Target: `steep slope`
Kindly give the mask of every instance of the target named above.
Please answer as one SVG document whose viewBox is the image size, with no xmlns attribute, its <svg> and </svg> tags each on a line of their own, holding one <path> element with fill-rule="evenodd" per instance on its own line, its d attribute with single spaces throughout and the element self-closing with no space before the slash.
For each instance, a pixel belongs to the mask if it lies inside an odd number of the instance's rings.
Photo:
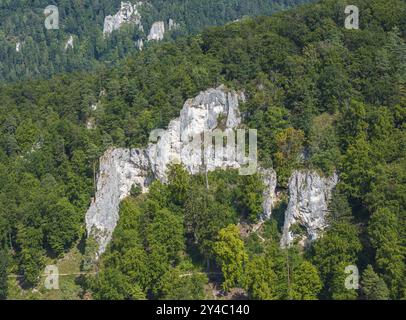
<svg viewBox="0 0 406 320">
<path fill-rule="evenodd" d="M 274 296 L 272 292 L 255 291 L 257 287 L 273 288 L 273 274 L 278 273 L 285 282 L 287 272 L 319 273 L 324 286 L 322 298 L 356 298 L 360 292 L 339 291 L 345 265 L 370 264 L 388 288 L 392 299 L 402 299 L 404 286 L 405 208 L 405 124 L 404 110 L 406 105 L 405 70 L 406 7 L 404 1 L 356 0 L 363 14 L 360 30 L 345 30 L 343 20 L 346 1 L 325 0 L 318 4 L 263 18 L 249 19 L 204 31 L 202 35 L 151 46 L 123 62 L 119 67 L 91 73 L 61 75 L 48 81 L 27 81 L 11 85 L 0 85 L 0 241 L 3 249 L 0 254 L 12 261 L 13 267 L 4 269 L 3 274 L 16 270 L 28 286 L 35 285 L 43 272 L 45 257 L 63 256 L 84 234 L 84 216 L 94 192 L 93 181 L 98 159 L 108 148 L 145 149 L 151 129 L 165 128 L 179 113 L 185 100 L 196 96 L 200 91 L 226 83 L 229 88 L 245 91 L 246 102 L 240 104 L 242 121 L 247 127 L 258 129 L 259 160 L 266 167 L 273 167 L 277 173 L 278 191 L 287 190 L 292 171 L 309 169 L 330 176 L 337 169 L 341 180 L 332 195 L 330 212 L 333 223 L 324 231 L 324 236 L 313 243 L 304 263 L 285 268 L 287 262 L 297 263 L 293 250 L 274 249 L 280 242 L 281 218 L 290 199 L 275 198 L 277 206 L 256 237 L 249 238 L 244 245 L 250 255 L 249 265 L 253 282 L 247 290 L 253 298 L 292 298 L 287 295 Z M 221 229 L 239 222 L 234 219 L 261 212 L 259 182 L 255 179 L 242 180 L 234 195 L 222 178 L 208 195 L 205 189 L 204 176 L 195 175 L 184 180 L 194 182 L 189 207 L 204 214 L 190 217 L 184 226 L 185 206 L 176 197 L 159 204 L 170 186 L 158 184 L 146 197 L 158 203 L 156 211 L 147 206 L 128 211 L 121 229 L 119 224 L 117 241 L 111 255 L 111 268 L 98 284 L 104 291 L 100 298 L 130 297 L 124 285 L 117 285 L 116 279 L 127 281 L 133 289 L 147 272 L 134 273 L 140 252 L 148 255 L 145 264 L 148 271 L 154 267 L 148 290 L 164 276 L 175 280 L 162 269 L 159 260 L 172 244 L 165 242 L 164 236 L 175 234 L 175 249 L 188 259 L 188 251 L 184 250 L 183 228 L 190 228 L 191 248 L 193 253 L 195 238 L 208 240 L 201 243 L 203 253 L 209 257 L 219 230 L 215 228 L 221 221 Z M 134 245 L 127 236 L 127 231 L 136 237 L 142 232 L 142 241 Z M 134 225 L 140 212 L 146 215 L 140 231 Z M 170 256 L 165 266 L 172 270 L 175 256 Z M 130 247 L 123 259 L 120 249 L 126 244 Z M 306 194 L 324 195 L 305 186 Z M 150 256 L 151 242 L 157 251 Z M 293 283 L 301 276 L 297 274 L 291 277 Z M 274 180 L 266 184 L 272 191 Z M 291 230 L 301 235 L 301 227 Z M 118 6 L 107 14 L 116 14 Z M 112 194 L 120 196 L 118 187 Z M 104 19 L 100 19 L 101 34 Z M 131 152 L 124 156 L 131 160 Z M 202 262 L 196 268 L 205 268 Z M 194 222 L 195 216 L 203 219 Z"/>
</svg>

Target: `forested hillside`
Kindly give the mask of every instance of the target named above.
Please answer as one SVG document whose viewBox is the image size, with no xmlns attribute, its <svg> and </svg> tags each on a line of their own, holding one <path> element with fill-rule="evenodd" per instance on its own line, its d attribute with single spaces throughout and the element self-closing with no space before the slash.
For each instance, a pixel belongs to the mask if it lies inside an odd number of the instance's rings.
<svg viewBox="0 0 406 320">
<path fill-rule="evenodd" d="M 136 25 L 128 24 L 108 37 L 103 37 L 103 24 L 106 16 L 115 14 L 120 8 L 120 0 L 86 0 L 80 1 L 60 0 L 56 1 L 40 0 L 2 0 L 0 4 L 0 80 L 18 80 L 50 76 L 57 73 L 81 70 L 92 70 L 103 64 L 115 65 L 119 59 L 138 51 L 136 44 L 139 38 L 144 38 L 148 35 L 151 25 L 156 21 L 166 21 L 173 19 L 180 27 L 168 33 L 167 40 L 191 33 L 195 33 L 205 27 L 224 24 L 241 18 L 246 15 L 269 15 L 277 11 L 309 1 L 305 0 L 191 0 L 187 1 L 181 0 L 164 1 L 160 0 L 145 0 L 140 2 L 145 3 L 140 9 L 144 31 L 140 31 Z M 50 5 L 56 5 L 59 10 L 59 29 L 47 30 L 44 25 L 45 18 L 44 9 Z M 73 47 L 64 47 L 72 35 Z"/>
<path fill-rule="evenodd" d="M 22 274 L 20 285 L 29 289 L 39 283 L 46 261 L 62 257 L 78 244 L 83 256 L 83 271 L 98 271 L 97 275 L 81 277 L 77 297 L 92 297 L 97 299 L 186 298 L 210 298 L 207 288 L 217 282 L 227 294 L 239 287 L 251 299 L 406 299 L 405 249 L 406 245 L 406 132 L 406 3 L 400 0 L 353 0 L 361 11 L 359 31 L 344 29 L 346 0 L 325 0 L 267 17 L 251 18 L 206 30 L 199 34 L 152 46 L 122 61 L 114 68 L 103 68 L 93 73 L 77 73 L 54 76 L 51 80 L 32 80 L 0 86 L 0 276 L 0 297 L 8 297 L 7 275 Z M 258 144 L 261 166 L 275 168 L 282 197 L 279 206 L 258 233 L 241 234 L 241 225 L 256 223 L 263 187 L 256 176 L 242 177 L 231 171 L 210 173 L 209 178 L 210 190 L 205 190 L 204 175 L 189 176 L 181 167 L 173 166 L 167 186 L 155 181 L 147 195 L 141 195 L 136 190 L 122 203 L 120 220 L 111 244 L 96 269 L 87 262 L 92 243 L 88 240 L 85 247 L 84 215 L 94 193 L 94 173 L 99 156 L 110 146 L 136 147 L 145 145 L 152 129 L 165 127 L 171 119 L 177 116 L 185 100 L 194 96 L 200 91 L 221 84 L 246 92 L 247 101 L 243 106 L 244 124 L 258 130 Z M 291 171 L 299 168 L 313 169 L 327 175 L 337 170 L 340 179 L 330 204 L 330 226 L 323 236 L 305 250 L 297 244 L 288 249 L 280 249 L 281 220 L 286 206 L 285 192 Z M 357 265 L 362 276 L 360 290 L 348 290 L 343 287 L 346 265 Z"/>
</svg>

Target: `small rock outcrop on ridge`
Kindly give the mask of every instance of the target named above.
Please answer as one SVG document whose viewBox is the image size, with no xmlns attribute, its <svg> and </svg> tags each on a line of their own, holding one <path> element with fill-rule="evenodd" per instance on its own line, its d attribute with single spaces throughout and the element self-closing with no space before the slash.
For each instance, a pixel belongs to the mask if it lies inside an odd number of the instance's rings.
<svg viewBox="0 0 406 320">
<path fill-rule="evenodd" d="M 159 41 L 163 40 L 165 32 L 165 25 L 163 21 L 157 21 L 159 22 L 154 22 L 150 30 L 150 32 L 147 39 L 150 41 L 152 40 Z"/>
<path fill-rule="evenodd" d="M 144 44 L 143 39 L 141 38 L 139 39 L 138 39 L 136 43 L 136 47 L 141 51 L 143 50 Z"/>
<path fill-rule="evenodd" d="M 292 175 L 289 181 L 289 200 L 288 207 L 285 213 L 285 219 L 281 244 L 282 247 L 286 247 L 292 244 L 295 240 L 299 240 L 304 246 L 310 241 L 317 239 L 320 234 L 327 226 L 326 216 L 328 211 L 328 205 L 332 191 L 338 182 L 338 177 L 336 174 L 327 178 L 322 177 L 315 172 L 307 171 L 295 171 Z M 298 230 L 291 230 L 293 226 Z"/>
<path fill-rule="evenodd" d="M 129 2 L 121 2 L 121 7 L 119 11 L 115 15 L 111 16 L 111 15 L 105 17 L 104 24 L 103 33 L 105 36 L 109 34 L 115 30 L 117 30 L 124 24 L 128 23 L 132 23 L 139 26 L 140 30 L 144 30 L 141 23 L 141 16 L 138 10 L 143 4 L 142 2 L 138 2 L 134 5 Z"/>
<path fill-rule="evenodd" d="M 66 43 L 65 44 L 65 48 L 64 46 L 65 51 L 69 48 L 73 49 L 74 47 L 74 40 L 72 35 L 70 35 L 70 36 Z"/>
<path fill-rule="evenodd" d="M 179 24 L 174 21 L 174 20 L 170 18 L 168 22 L 168 27 L 169 31 L 171 31 L 179 29 Z"/>
</svg>

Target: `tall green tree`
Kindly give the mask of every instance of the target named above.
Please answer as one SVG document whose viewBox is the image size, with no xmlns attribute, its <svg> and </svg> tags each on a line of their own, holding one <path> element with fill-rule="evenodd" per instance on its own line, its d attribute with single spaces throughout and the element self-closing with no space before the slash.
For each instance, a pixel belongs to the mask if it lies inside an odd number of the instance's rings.
<svg viewBox="0 0 406 320">
<path fill-rule="evenodd" d="M 318 297 L 318 295 L 322 288 L 322 283 L 318 274 L 317 270 L 310 262 L 306 261 L 302 261 L 299 265 L 292 270 L 292 272 L 289 296 L 295 300 L 316 300 Z"/>
<path fill-rule="evenodd" d="M 229 226 L 219 231 L 218 239 L 214 244 L 214 248 L 213 248 L 216 259 L 220 266 L 224 277 L 224 281 L 222 285 L 225 291 L 242 284 L 245 264 L 248 258 L 247 254 L 245 250 L 244 243 L 240 237 L 238 226 L 230 225 Z"/>
<path fill-rule="evenodd" d="M 372 216 L 368 228 L 368 232 L 371 243 L 373 247 L 376 251 L 375 255 L 376 263 L 378 270 L 382 271 L 383 277 L 388 284 L 391 291 L 391 297 L 398 298 L 403 285 L 403 280 L 405 276 L 404 251 L 400 243 L 398 235 L 398 221 L 396 215 L 386 208 L 380 208 Z"/>
<path fill-rule="evenodd" d="M 387 286 L 385 282 L 373 269 L 371 265 L 368 265 L 364 271 L 362 275 L 362 292 L 365 299 L 370 300 L 388 300 L 389 296 L 389 291 Z"/>
<path fill-rule="evenodd" d="M 1 250 L 0 251 L 0 300 L 4 300 L 7 298 L 8 292 L 8 257 L 7 252 L 3 249 Z"/>
</svg>

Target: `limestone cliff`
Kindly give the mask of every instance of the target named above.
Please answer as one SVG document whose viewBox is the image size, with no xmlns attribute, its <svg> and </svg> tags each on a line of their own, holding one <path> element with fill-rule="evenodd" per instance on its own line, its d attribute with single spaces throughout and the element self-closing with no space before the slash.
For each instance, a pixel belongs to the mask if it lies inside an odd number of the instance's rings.
<svg viewBox="0 0 406 320">
<path fill-rule="evenodd" d="M 94 237 L 99 245 L 98 255 L 104 252 L 119 218 L 119 205 L 121 200 L 130 194 L 131 187 L 136 184 L 142 187 L 143 192 L 147 191 L 149 185 L 153 179 L 157 179 L 164 183 L 167 181 L 167 167 L 173 163 L 181 163 L 191 175 L 207 170 L 212 171 L 218 168 L 239 168 L 243 167 L 236 157 L 213 157 L 214 152 L 213 148 L 202 148 L 202 141 L 196 138 L 220 128 L 223 134 L 228 135 L 242 123 L 239 108 L 239 102 L 245 99 L 244 95 L 233 91 L 228 91 L 223 85 L 215 89 L 208 89 L 192 99 L 187 100 L 180 112 L 180 116 L 170 122 L 167 128 L 152 131 L 150 137 L 150 144 L 144 149 L 110 149 L 100 158 L 100 169 L 97 181 L 97 192 L 86 215 L 86 225 L 88 234 Z M 329 178 L 320 177 L 317 173 L 305 171 L 295 171 L 290 179 L 289 186 L 289 202 L 285 217 L 285 222 L 281 246 L 288 246 L 299 236 L 296 230 L 292 230 L 292 226 L 300 226 L 299 231 L 304 229 L 304 234 L 300 232 L 302 242 L 315 240 L 323 229 L 327 226 L 326 217 L 328 202 L 331 196 L 331 192 L 338 180 L 336 175 Z M 276 202 L 276 194 L 277 178 L 274 170 L 258 168 L 265 184 L 262 220 L 269 219 Z"/>
<path fill-rule="evenodd" d="M 225 130 L 230 130 L 237 127 L 241 121 L 239 110 L 239 100 L 244 99 L 243 95 L 232 91 L 228 92 L 224 86 L 202 92 L 196 97 L 185 102 L 179 117 L 171 121 L 166 130 L 155 130 L 151 136 L 156 142 L 151 144 L 144 150 L 130 149 L 110 149 L 100 158 L 100 171 L 97 181 L 97 190 L 95 198 L 86 214 L 86 225 L 88 234 L 94 236 L 99 245 L 98 255 L 104 252 L 119 218 L 118 214 L 120 201 L 129 195 L 131 188 L 135 183 L 141 186 L 145 192 L 152 178 L 166 182 L 166 169 L 170 163 L 181 162 L 192 175 L 203 169 L 202 165 L 203 156 L 201 146 L 190 142 L 192 137 L 197 137 L 207 131 L 215 130 L 220 124 L 219 119 L 224 119 Z M 226 158 L 221 160 L 208 157 L 204 169 L 209 171 L 219 168 L 238 168 L 239 164 L 235 160 Z"/>
<path fill-rule="evenodd" d="M 304 245 L 310 241 L 315 240 L 327 226 L 326 216 L 328 208 L 328 204 L 331 197 L 332 190 L 336 185 L 338 181 L 338 177 L 335 173 L 332 177 L 326 178 L 322 177 L 315 172 L 307 171 L 295 171 L 292 175 L 289 181 L 289 201 L 285 216 L 281 246 L 286 247 L 293 243 L 293 241 L 297 239 Z"/>
<path fill-rule="evenodd" d="M 264 201 L 262 205 L 263 211 L 262 220 L 266 220 L 271 217 L 272 209 L 274 208 L 276 200 L 276 193 L 277 179 L 276 172 L 272 169 L 260 169 L 260 173 L 263 179 L 263 182 L 265 187 L 263 195 L 264 197 Z"/>
<path fill-rule="evenodd" d="M 144 151 L 135 149 L 123 149 L 109 149 L 100 159 L 100 167 L 97 182 L 97 191 L 89 209 L 86 214 L 86 222 L 87 232 L 94 237 L 99 245 L 99 254 L 105 251 L 105 249 L 111 238 L 112 232 L 117 224 L 120 201 L 124 198 L 129 195 L 132 186 L 136 183 L 141 186 L 145 192 L 148 182 L 148 160 Z"/>
</svg>

